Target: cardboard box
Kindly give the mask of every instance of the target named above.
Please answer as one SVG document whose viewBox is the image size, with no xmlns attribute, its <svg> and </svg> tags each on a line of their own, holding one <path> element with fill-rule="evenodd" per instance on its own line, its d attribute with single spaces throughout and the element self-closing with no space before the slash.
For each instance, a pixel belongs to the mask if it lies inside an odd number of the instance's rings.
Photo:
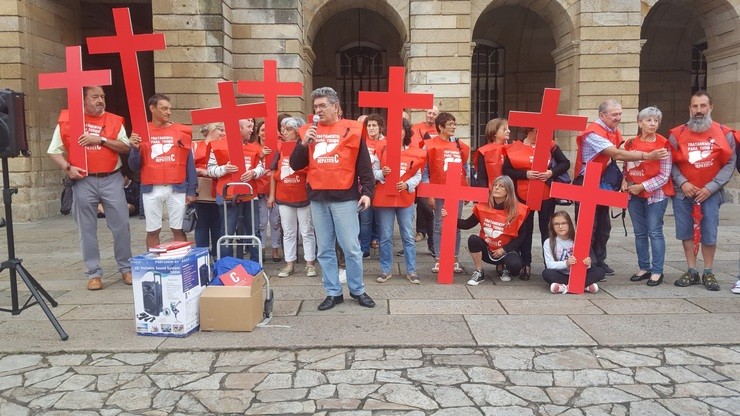
<svg viewBox="0 0 740 416">
<path fill-rule="evenodd" d="M 264 306 L 264 296 L 265 276 L 263 271 L 254 276 L 251 286 L 208 286 L 200 297 L 200 331 L 252 331 L 263 318 Z"/>
<path fill-rule="evenodd" d="M 177 258 L 160 258 L 155 254 L 147 254 L 134 257 L 131 262 L 133 283 L 135 329 L 139 335 L 184 337 L 198 330 L 199 322 L 199 297 L 210 279 L 209 253 L 207 248 L 193 248 L 187 255 Z"/>
</svg>

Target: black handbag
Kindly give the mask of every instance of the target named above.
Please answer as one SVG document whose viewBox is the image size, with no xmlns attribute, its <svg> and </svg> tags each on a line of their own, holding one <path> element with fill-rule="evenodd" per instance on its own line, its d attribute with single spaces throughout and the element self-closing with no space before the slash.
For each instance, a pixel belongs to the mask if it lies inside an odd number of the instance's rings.
<svg viewBox="0 0 740 416">
<path fill-rule="evenodd" d="M 607 166 L 601 178 L 601 188 L 609 190 L 620 191 L 623 178 L 623 173 L 619 168 L 615 160 L 612 159 L 610 163 Z"/>
<path fill-rule="evenodd" d="M 195 228 L 198 220 L 196 209 L 194 205 L 195 204 L 191 204 L 186 206 L 182 225 L 182 231 L 186 233 L 192 232 Z"/>
</svg>

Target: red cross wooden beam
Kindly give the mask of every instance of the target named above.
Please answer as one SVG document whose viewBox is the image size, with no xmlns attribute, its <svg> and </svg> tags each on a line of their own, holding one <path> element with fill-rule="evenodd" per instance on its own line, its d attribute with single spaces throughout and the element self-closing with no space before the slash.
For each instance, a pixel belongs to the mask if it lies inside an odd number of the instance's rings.
<svg viewBox="0 0 740 416">
<path fill-rule="evenodd" d="M 116 36 L 104 36 L 87 38 L 88 49 L 91 54 L 119 53 L 121 62 L 125 87 L 132 125 L 132 131 L 136 133 L 145 141 L 149 141 L 149 136 L 146 109 L 142 86 L 137 53 L 141 51 L 150 51 L 166 49 L 164 34 L 146 34 L 134 35 L 129 8 L 113 8 L 113 15 L 116 32 Z"/>
<path fill-rule="evenodd" d="M 228 149 L 230 163 L 237 166 L 238 170 L 232 174 L 232 182 L 241 182 L 241 175 L 246 172 L 242 140 L 240 132 L 239 120 L 263 116 L 267 113 L 265 103 L 241 104 L 237 105 L 233 82 L 218 82 L 218 87 L 221 106 L 207 109 L 191 110 L 191 116 L 193 124 L 203 124 L 215 122 L 223 122 Z M 234 189 L 235 194 L 248 192 L 244 189 Z"/>
<path fill-rule="evenodd" d="M 398 183 L 400 175 L 402 118 L 404 109 L 424 109 L 432 107 L 434 101 L 433 94 L 421 93 L 405 93 L 405 68 L 392 66 L 389 70 L 388 92 L 375 92 L 359 91 L 358 107 L 386 108 L 388 118 L 386 132 L 387 147 L 386 151 L 387 165 L 391 168 L 391 172 L 386 178 L 386 183 L 393 184 Z M 397 195 L 397 191 L 394 186 L 385 187 L 387 193 Z"/>
<path fill-rule="evenodd" d="M 537 135 L 532 166 L 532 170 L 539 172 L 545 172 L 548 168 L 551 146 L 555 130 L 575 130 L 580 131 L 585 129 L 588 117 L 556 114 L 561 90 L 554 88 L 545 88 L 540 113 L 512 111 L 509 114 L 509 124 L 513 126 L 537 128 Z M 541 209 L 542 198 L 545 182 L 538 180 L 530 180 L 526 203 L 531 209 L 537 211 Z"/>
<path fill-rule="evenodd" d="M 569 293 L 583 294 L 587 269 L 582 260 L 589 256 L 597 205 L 606 206 L 613 206 L 621 208 L 627 208 L 628 202 L 628 194 L 600 189 L 601 165 L 595 162 L 589 162 L 586 167 L 582 186 L 553 182 L 550 193 L 550 197 L 572 200 L 580 203 L 579 216 L 575 231 L 575 237 L 573 255 L 577 260 L 576 264 L 571 267 L 568 288 Z"/>
<path fill-rule="evenodd" d="M 438 284 L 453 284 L 453 269 L 457 223 L 459 212 L 459 201 L 487 202 L 489 190 L 484 188 L 461 185 L 462 163 L 452 162 L 448 164 L 445 184 L 421 183 L 417 189 L 417 195 L 421 197 L 428 197 L 444 199 L 444 208 L 448 214 L 442 219 L 442 229 L 440 245 L 439 261 L 440 265 L 438 277 Z"/>
<path fill-rule="evenodd" d="M 83 169 L 87 172 L 87 156 L 85 148 L 77 143 L 78 138 L 85 133 L 84 110 L 84 99 L 83 88 L 87 86 L 102 86 L 111 84 L 111 70 L 94 70 L 84 71 L 82 67 L 81 46 L 76 46 L 66 47 L 66 72 L 38 74 L 39 89 L 50 89 L 63 88 L 67 90 L 67 105 L 69 118 L 71 145 L 66 149 L 68 162 L 76 167 Z"/>
<path fill-rule="evenodd" d="M 237 90 L 240 94 L 251 95 L 259 95 L 263 96 L 266 109 L 265 120 L 265 145 L 271 149 L 273 155 L 277 155 L 278 134 L 279 126 L 277 126 L 278 110 L 278 96 L 302 96 L 303 92 L 303 84 L 299 82 L 278 82 L 277 63 L 275 60 L 265 60 L 263 63 L 263 81 L 253 81 L 241 80 L 237 82 Z"/>
</svg>

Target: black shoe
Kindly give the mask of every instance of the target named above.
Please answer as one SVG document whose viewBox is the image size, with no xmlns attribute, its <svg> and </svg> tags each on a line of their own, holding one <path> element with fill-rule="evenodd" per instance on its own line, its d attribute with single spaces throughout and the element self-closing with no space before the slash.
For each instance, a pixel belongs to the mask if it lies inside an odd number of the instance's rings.
<svg viewBox="0 0 740 416">
<path fill-rule="evenodd" d="M 395 254 L 398 256 L 399 256 L 403 257 L 404 255 L 404 251 L 403 249 L 399 251 Z"/>
<path fill-rule="evenodd" d="M 343 295 L 338 295 L 340 296 L 327 296 L 325 300 L 318 306 L 318 310 L 322 311 L 331 309 L 332 308 L 337 305 L 342 303 L 344 299 L 343 300 Z"/>
<path fill-rule="evenodd" d="M 610 276 L 615 274 L 615 271 L 611 268 L 604 262 L 601 262 L 596 265 L 604 270 L 606 275 Z"/>
<path fill-rule="evenodd" d="M 634 274 L 630 277 L 630 281 L 634 282 L 641 281 L 647 279 L 649 279 L 652 273 L 650 269 L 649 268 L 646 272 L 640 275 Z"/>
<path fill-rule="evenodd" d="M 368 258 L 370 257 L 370 253 L 368 252 L 364 252 L 362 256 L 364 258 L 362 259 Z"/>
<path fill-rule="evenodd" d="M 663 281 L 664 277 L 664 274 L 660 274 L 659 278 L 656 280 L 651 279 L 651 278 L 647 280 L 647 286 L 656 286 L 660 285 Z"/>
<path fill-rule="evenodd" d="M 363 293 L 359 295 L 355 295 L 350 293 L 350 296 L 354 299 L 358 300 L 360 306 L 371 308 L 375 307 L 375 303 L 371 297 L 365 293 Z"/>
</svg>

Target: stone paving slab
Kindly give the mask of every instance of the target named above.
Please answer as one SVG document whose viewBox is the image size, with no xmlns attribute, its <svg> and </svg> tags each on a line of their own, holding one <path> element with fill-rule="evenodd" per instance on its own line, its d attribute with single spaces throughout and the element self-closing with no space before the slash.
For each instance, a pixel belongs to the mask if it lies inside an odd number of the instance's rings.
<svg viewBox="0 0 740 416">
<path fill-rule="evenodd" d="M 441 314 L 464 315 L 476 314 L 480 315 L 497 314 L 507 314 L 499 302 L 487 300 L 469 300 L 465 299 L 457 300 L 433 300 L 429 299 L 413 300 L 394 299 L 389 301 L 390 313 L 394 315 L 415 314 L 427 314 L 434 315 Z"/>
<path fill-rule="evenodd" d="M 647 301 L 644 299 L 593 299 L 593 304 L 601 309 L 608 314 L 613 315 L 652 314 L 673 314 L 706 313 L 707 311 L 694 303 L 684 299 L 664 299 Z M 711 302 L 716 302 L 720 299 L 711 299 Z"/>
<path fill-rule="evenodd" d="M 536 300 L 524 299 L 516 300 L 510 299 L 500 300 L 501 304 L 507 313 L 513 315 L 566 315 L 583 314 L 596 315 L 604 313 L 601 309 L 594 305 L 594 300 L 590 300 L 583 296 L 579 297 L 573 296 L 558 296 L 548 299 Z"/>
<path fill-rule="evenodd" d="M 490 315 L 486 316 L 478 315 L 465 316 L 465 318 L 475 339 L 480 346 L 525 346 L 546 345 L 550 346 L 565 345 L 597 345 L 594 340 L 568 317 L 564 316 L 550 316 L 546 317 L 522 315 Z"/>
<path fill-rule="evenodd" d="M 722 344 L 735 345 L 740 344 L 740 321 L 737 314 L 716 314 L 696 313 L 698 314 L 626 315 L 616 315 L 594 316 L 576 315 L 569 317 L 601 345 L 672 345 L 701 344 Z"/>
<path fill-rule="evenodd" d="M 736 297 L 728 298 L 687 298 L 686 300 L 698 306 L 711 313 L 740 313 L 740 303 Z"/>
</svg>

